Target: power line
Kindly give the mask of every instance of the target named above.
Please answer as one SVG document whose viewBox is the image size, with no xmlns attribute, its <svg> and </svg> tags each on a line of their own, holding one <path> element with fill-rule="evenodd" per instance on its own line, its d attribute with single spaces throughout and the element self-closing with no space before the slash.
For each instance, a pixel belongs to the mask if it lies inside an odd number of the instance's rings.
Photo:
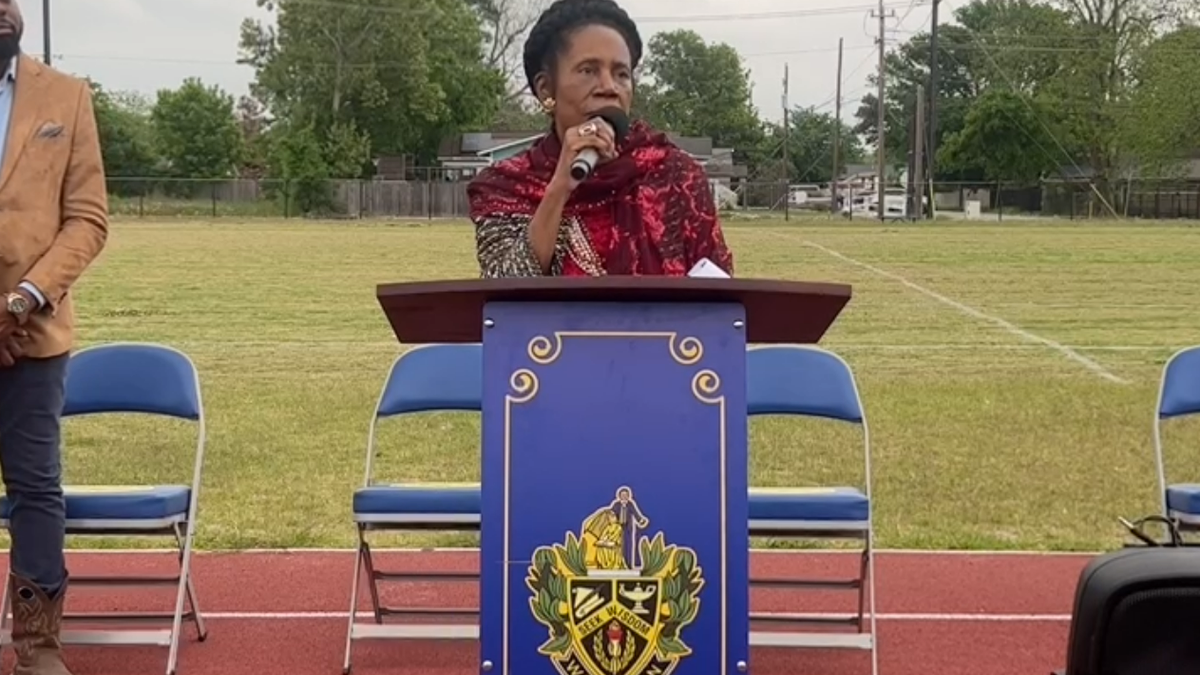
<svg viewBox="0 0 1200 675">
<path fill-rule="evenodd" d="M 1057 33 L 1031 33 L 1019 32 L 1013 33 L 988 31 L 981 35 L 1009 42 L 1023 40 L 1039 40 L 1053 42 L 1097 42 L 1107 40 L 1111 42 L 1120 42 L 1120 38 L 1115 38 L 1110 35 L 1076 35 Z M 903 29 L 897 28 L 892 32 L 903 33 L 913 36 L 927 34 L 921 29 Z M 972 33 L 972 30 L 959 24 L 949 23 L 941 23 L 942 26 L 961 30 L 965 33 Z"/>
<path fill-rule="evenodd" d="M 706 15 L 659 16 L 630 17 L 637 23 L 677 23 L 788 18 L 850 14 L 871 11 L 876 4 L 858 4 L 780 11 Z M 402 14 L 407 16 L 424 14 L 439 13 L 443 10 L 435 7 L 409 8 L 351 2 L 343 0 L 277 0 L 276 7 L 284 7 L 302 5 L 339 10 L 355 10 L 383 14 Z M 895 0 L 884 4 L 889 7 L 901 7 L 907 5 L 910 0 Z"/>
<path fill-rule="evenodd" d="M 788 56 L 806 54 L 821 54 L 838 52 L 837 48 L 822 47 L 796 50 L 782 50 L 778 51 L 749 53 L 741 54 L 742 58 L 758 58 L 774 56 Z M 846 46 L 844 51 L 869 51 L 873 53 L 876 48 L 874 44 Z"/>
<path fill-rule="evenodd" d="M 767 12 L 714 15 L 641 17 L 632 17 L 636 23 L 683 23 L 711 21 L 770 19 L 855 14 L 872 10 L 876 5 L 860 5 Z M 880 3 L 885 7 L 896 7 L 905 6 L 906 2 Z"/>
<path fill-rule="evenodd" d="M 58 53 L 54 57 L 61 59 L 108 61 L 124 61 L 144 63 L 154 63 L 190 65 L 231 66 L 244 67 L 249 65 L 236 60 L 157 57 L 115 54 L 96 54 Z M 744 53 L 740 54 L 743 59 L 810 54 L 832 54 L 837 52 L 837 48 L 811 48 L 807 49 Z M 846 51 L 869 51 L 868 58 L 874 53 L 876 45 L 855 45 L 846 47 Z M 367 67 L 375 65 L 392 65 L 400 62 L 377 62 L 354 64 L 342 64 L 354 67 Z"/>
<path fill-rule="evenodd" d="M 249 64 L 231 60 L 197 59 L 108 54 L 92 54 L 56 53 L 55 58 L 62 60 L 123 61 L 143 63 L 217 66 L 232 67 L 248 67 Z M 1101 48 L 1076 48 L 1032 47 L 995 45 L 986 47 L 986 51 L 992 54 L 1021 53 L 1090 53 L 1108 51 Z M 745 59 L 789 56 L 809 54 L 836 54 L 837 47 L 745 53 L 740 55 Z M 985 48 L 977 45 L 948 45 L 944 41 L 939 43 L 939 52 L 972 52 L 983 53 Z M 358 68 L 411 66 L 401 62 L 377 62 L 341 64 L 345 67 Z M 1198 52 L 1187 49 L 1157 49 L 1154 54 L 1166 56 L 1195 57 Z M 878 45 L 847 45 L 844 50 L 866 52 L 867 61 L 876 51 Z M 333 65 L 334 62 L 310 62 L 305 65 Z"/>
</svg>

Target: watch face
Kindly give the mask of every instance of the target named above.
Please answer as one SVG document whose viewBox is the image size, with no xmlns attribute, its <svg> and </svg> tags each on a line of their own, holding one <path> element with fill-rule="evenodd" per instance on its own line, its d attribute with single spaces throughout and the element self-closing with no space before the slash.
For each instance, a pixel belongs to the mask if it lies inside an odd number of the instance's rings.
<svg viewBox="0 0 1200 675">
<path fill-rule="evenodd" d="M 27 300 L 23 296 L 17 295 L 13 295 L 8 298 L 8 309 L 10 313 L 19 314 L 24 313 L 27 308 Z"/>
</svg>

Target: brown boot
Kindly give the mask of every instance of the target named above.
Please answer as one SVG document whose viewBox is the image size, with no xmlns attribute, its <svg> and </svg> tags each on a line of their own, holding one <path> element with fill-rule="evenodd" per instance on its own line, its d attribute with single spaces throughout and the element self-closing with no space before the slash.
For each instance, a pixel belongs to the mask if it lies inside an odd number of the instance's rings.
<svg viewBox="0 0 1200 675">
<path fill-rule="evenodd" d="M 67 586 L 65 581 L 56 598 L 51 599 L 37 585 L 26 579 L 10 574 L 9 584 L 13 610 L 12 638 L 17 660 L 12 675 L 72 675 L 63 660 L 61 653 L 60 629 L 62 620 L 63 606 Z"/>
</svg>

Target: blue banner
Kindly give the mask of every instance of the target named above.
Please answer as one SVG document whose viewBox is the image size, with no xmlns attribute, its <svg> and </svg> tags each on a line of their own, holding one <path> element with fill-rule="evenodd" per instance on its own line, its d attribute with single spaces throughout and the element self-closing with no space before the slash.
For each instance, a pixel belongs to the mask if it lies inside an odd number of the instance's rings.
<svg viewBox="0 0 1200 675">
<path fill-rule="evenodd" d="M 744 311 L 741 305 L 494 303 L 485 308 L 484 360 L 481 672 L 516 675 L 727 675 L 748 661 L 748 537 Z"/>
</svg>

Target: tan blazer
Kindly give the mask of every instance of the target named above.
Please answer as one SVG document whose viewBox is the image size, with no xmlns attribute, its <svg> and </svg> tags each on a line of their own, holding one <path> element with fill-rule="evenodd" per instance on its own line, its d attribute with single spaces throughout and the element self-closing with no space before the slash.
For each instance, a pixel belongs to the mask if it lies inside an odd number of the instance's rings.
<svg viewBox="0 0 1200 675">
<path fill-rule="evenodd" d="M 49 305 L 33 315 L 25 326 L 31 335 L 25 345 L 26 357 L 48 357 L 66 353 L 73 347 L 75 320 L 71 288 L 104 247 L 108 231 L 106 182 L 90 89 L 86 81 L 59 72 L 23 54 L 18 60 L 10 125 L 0 172 L 0 293 L 12 292 L 24 280 L 36 285 Z"/>
</svg>

